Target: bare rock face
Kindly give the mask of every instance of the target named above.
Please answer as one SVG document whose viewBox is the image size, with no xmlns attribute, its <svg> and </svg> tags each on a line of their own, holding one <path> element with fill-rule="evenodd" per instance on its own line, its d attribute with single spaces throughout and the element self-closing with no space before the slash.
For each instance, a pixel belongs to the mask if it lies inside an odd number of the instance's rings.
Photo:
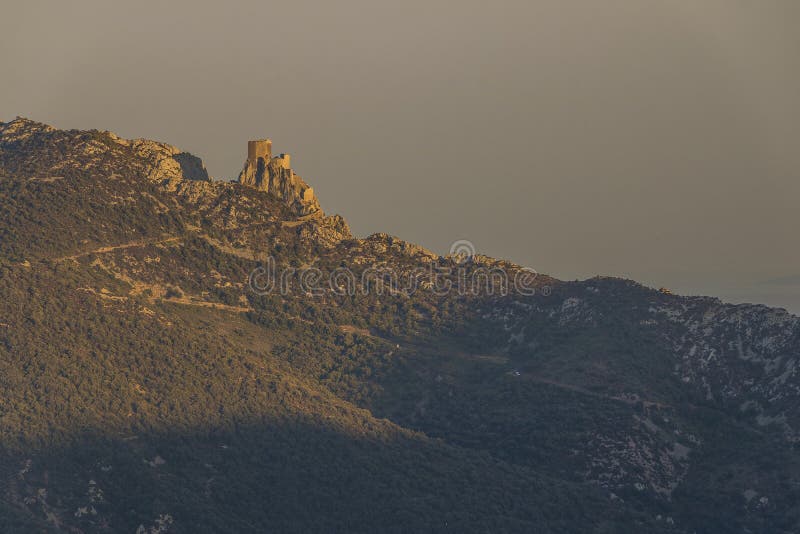
<svg viewBox="0 0 800 534">
<path fill-rule="evenodd" d="M 138 139 L 127 141 L 117 138 L 117 142 L 128 143 L 134 153 L 148 161 L 153 162 L 148 174 L 148 178 L 154 181 L 163 182 L 170 182 L 186 180 L 197 181 L 207 181 L 211 180 L 201 159 L 189 153 L 167 144 L 144 139 Z"/>
<path fill-rule="evenodd" d="M 321 211 L 319 203 L 311 187 L 298 175 L 290 168 L 290 157 L 287 153 L 272 157 L 272 143 L 269 139 L 251 141 L 248 144 L 248 156 L 238 180 L 241 184 L 265 191 L 280 198 L 296 213 L 301 216 L 310 215 Z"/>
<path fill-rule="evenodd" d="M 333 215 L 310 220 L 310 221 L 299 228 L 299 233 L 301 240 L 311 243 L 315 243 L 328 248 L 334 247 L 343 241 L 353 238 L 349 226 L 344 218 L 339 215 Z"/>
</svg>

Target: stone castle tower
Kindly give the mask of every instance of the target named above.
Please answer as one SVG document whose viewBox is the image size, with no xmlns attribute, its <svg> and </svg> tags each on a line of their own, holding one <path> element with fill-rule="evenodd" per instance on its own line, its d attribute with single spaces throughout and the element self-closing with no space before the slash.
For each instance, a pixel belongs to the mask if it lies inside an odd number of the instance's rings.
<svg viewBox="0 0 800 534">
<path fill-rule="evenodd" d="M 248 141 L 248 161 L 257 161 L 258 158 L 263 158 L 268 161 L 272 156 L 272 141 L 269 139 L 263 139 L 259 140 L 254 140 Z"/>
<path fill-rule="evenodd" d="M 248 141 L 248 152 L 247 159 L 238 179 L 239 183 L 261 190 L 266 191 L 280 198 L 299 215 L 309 215 L 316 212 L 321 212 L 319 203 L 314 194 L 313 189 L 306 184 L 300 176 L 296 175 L 290 166 L 290 154 L 282 154 L 272 157 L 272 141 L 268 139 L 261 139 Z"/>
</svg>

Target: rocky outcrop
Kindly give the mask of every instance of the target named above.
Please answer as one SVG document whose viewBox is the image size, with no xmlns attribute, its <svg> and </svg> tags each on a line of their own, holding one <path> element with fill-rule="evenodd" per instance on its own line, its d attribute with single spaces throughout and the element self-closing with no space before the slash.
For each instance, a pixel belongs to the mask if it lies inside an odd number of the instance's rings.
<svg viewBox="0 0 800 534">
<path fill-rule="evenodd" d="M 208 181 L 212 180 L 200 158 L 169 144 L 143 139 L 137 139 L 129 141 L 120 138 L 109 132 L 107 133 L 119 143 L 131 148 L 134 154 L 150 162 L 151 165 L 147 172 L 147 177 L 153 181 L 164 182 L 170 182 L 186 180 L 195 181 Z"/>
<path fill-rule="evenodd" d="M 290 168 L 290 157 L 287 153 L 273 157 L 271 151 L 271 140 L 265 139 L 248 142 L 248 157 L 238 179 L 239 183 L 267 192 L 281 198 L 298 216 L 304 216 L 322 211 L 312 188 L 298 175 Z"/>
<path fill-rule="evenodd" d="M 392 252 L 398 254 L 408 257 L 414 257 L 428 261 L 437 260 L 440 256 L 416 244 L 411 243 L 386 233 L 381 232 L 372 234 L 366 238 L 359 241 L 360 246 L 365 253 L 381 255 Z"/>
<path fill-rule="evenodd" d="M 18 143 L 26 140 L 36 134 L 45 133 L 50 133 L 56 131 L 54 127 L 26 119 L 18 116 L 16 119 L 7 123 L 0 122 L 0 141 L 4 144 L 9 144 Z"/>
<path fill-rule="evenodd" d="M 172 145 L 145 139 L 124 139 L 111 132 L 103 131 L 58 130 L 48 125 L 19 117 L 7 123 L 0 123 L 0 149 L 12 153 L 26 153 L 32 148 L 29 144 L 37 144 L 36 161 L 21 161 L 19 171 L 34 170 L 41 172 L 43 166 L 49 172 L 56 173 L 69 168 L 80 168 L 87 171 L 95 170 L 102 174 L 114 174 L 115 170 L 109 166 L 109 161 L 127 160 L 131 168 L 148 179 L 174 188 L 176 183 L 186 180 L 208 182 L 212 180 L 205 168 L 201 159 Z"/>
<path fill-rule="evenodd" d="M 349 226 L 344 218 L 339 215 L 334 215 L 312 220 L 300 227 L 299 234 L 302 241 L 309 243 L 315 243 L 328 248 L 334 247 L 343 241 L 353 238 Z"/>
</svg>

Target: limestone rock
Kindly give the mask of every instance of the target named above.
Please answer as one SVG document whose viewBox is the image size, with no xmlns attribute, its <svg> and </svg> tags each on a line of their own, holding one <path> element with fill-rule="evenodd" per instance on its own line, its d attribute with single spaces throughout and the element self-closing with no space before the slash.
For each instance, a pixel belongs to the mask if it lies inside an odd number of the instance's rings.
<svg viewBox="0 0 800 534">
<path fill-rule="evenodd" d="M 353 238 L 352 234 L 348 225 L 344 218 L 339 215 L 334 215 L 312 220 L 300 227 L 300 236 L 303 241 L 317 243 L 328 248 L 333 247 L 345 240 Z"/>
<path fill-rule="evenodd" d="M 409 257 L 416 257 L 428 260 L 434 260 L 439 258 L 438 255 L 417 244 L 411 243 L 394 236 L 382 232 L 372 234 L 364 239 L 360 240 L 360 245 L 367 251 L 374 254 L 385 254 L 391 251 Z"/>
<path fill-rule="evenodd" d="M 174 146 L 154 141 L 143 139 L 136 139 L 129 142 L 117 138 L 117 142 L 131 147 L 134 154 L 152 163 L 147 175 L 150 180 L 161 182 L 175 180 L 210 181 L 211 179 L 201 159 L 187 152 L 182 151 Z"/>
</svg>

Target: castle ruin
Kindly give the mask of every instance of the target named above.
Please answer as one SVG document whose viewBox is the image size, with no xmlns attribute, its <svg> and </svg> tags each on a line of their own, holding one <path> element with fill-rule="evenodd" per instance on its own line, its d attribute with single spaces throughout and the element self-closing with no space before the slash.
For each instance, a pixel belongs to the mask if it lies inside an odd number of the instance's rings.
<svg viewBox="0 0 800 534">
<path fill-rule="evenodd" d="M 280 198 L 292 209 L 302 216 L 322 211 L 312 189 L 301 177 L 294 173 L 290 165 L 291 159 L 289 154 L 283 153 L 277 156 L 272 157 L 272 141 L 268 139 L 261 139 L 248 141 L 248 152 L 247 159 L 238 179 L 239 183 L 270 193 Z"/>
<path fill-rule="evenodd" d="M 268 161 L 271 157 L 272 149 L 272 141 L 269 139 L 264 139 L 260 140 L 254 140 L 248 141 L 248 161 L 256 162 L 258 158 L 263 158 Z"/>
</svg>

